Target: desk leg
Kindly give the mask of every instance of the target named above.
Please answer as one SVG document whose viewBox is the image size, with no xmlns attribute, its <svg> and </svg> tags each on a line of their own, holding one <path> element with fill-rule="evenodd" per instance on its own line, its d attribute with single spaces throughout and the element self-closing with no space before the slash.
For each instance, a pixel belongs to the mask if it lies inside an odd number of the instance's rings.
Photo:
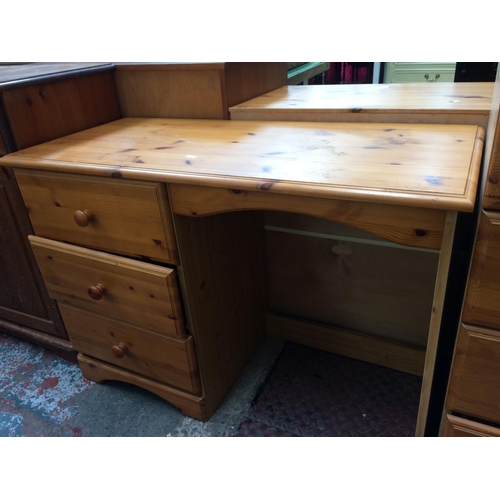
<svg viewBox="0 0 500 500">
<path fill-rule="evenodd" d="M 447 212 L 440 251 L 432 309 L 426 353 L 422 385 L 418 417 L 416 427 L 416 437 L 424 436 L 428 413 L 431 390 L 442 317 L 446 288 L 451 257 L 457 216 L 457 212 Z"/>
</svg>

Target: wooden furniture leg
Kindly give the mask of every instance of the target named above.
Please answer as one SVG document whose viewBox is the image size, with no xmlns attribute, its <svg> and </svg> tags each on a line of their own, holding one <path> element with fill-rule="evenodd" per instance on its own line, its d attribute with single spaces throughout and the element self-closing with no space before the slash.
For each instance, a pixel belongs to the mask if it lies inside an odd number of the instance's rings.
<svg viewBox="0 0 500 500">
<path fill-rule="evenodd" d="M 431 392 L 433 375 L 439 337 L 447 282 L 450 262 L 452 254 L 452 250 L 457 216 L 457 212 L 448 211 L 446 217 L 436 279 L 432 309 L 426 353 L 422 385 L 419 409 L 416 428 L 416 437 L 424 436 Z"/>
</svg>

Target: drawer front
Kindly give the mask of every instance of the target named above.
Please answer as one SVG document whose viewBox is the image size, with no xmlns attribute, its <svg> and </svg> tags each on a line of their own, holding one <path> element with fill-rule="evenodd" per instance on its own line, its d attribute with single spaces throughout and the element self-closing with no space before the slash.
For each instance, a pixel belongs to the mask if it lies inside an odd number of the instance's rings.
<svg viewBox="0 0 500 500">
<path fill-rule="evenodd" d="M 446 408 L 450 411 L 456 412 L 500 424 L 500 331 L 486 329 L 467 325 L 463 325 L 459 332 L 451 375 Z"/>
<path fill-rule="evenodd" d="M 61 302 L 169 336 L 181 338 L 185 337 L 184 322 L 175 269 L 141 262 L 46 239 L 33 236 L 28 236 L 43 277 L 51 297 Z"/>
<path fill-rule="evenodd" d="M 500 210 L 500 123 L 497 123 L 494 132 L 494 137 L 491 152 L 491 157 L 489 163 L 489 169 L 487 175 L 483 200 L 483 207 L 488 210 Z"/>
<path fill-rule="evenodd" d="M 103 178 L 68 174 L 15 169 L 15 174 L 36 235 L 52 239 L 123 254 L 146 256 L 153 259 L 178 264 L 177 250 L 165 184 L 160 183 Z"/>
<path fill-rule="evenodd" d="M 462 318 L 464 323 L 475 324 L 486 327 L 500 329 L 500 212 L 487 212 L 483 211 L 480 217 L 479 226 L 470 273 L 467 288 Z"/>
<path fill-rule="evenodd" d="M 500 437 L 500 429 L 495 427 L 479 423 L 466 419 L 447 414 L 447 420 L 444 432 L 444 437 Z"/>
<path fill-rule="evenodd" d="M 386 63 L 385 83 L 423 83 L 427 82 L 431 83 L 440 82 L 453 82 L 455 75 L 455 63 L 413 63 Z"/>
<path fill-rule="evenodd" d="M 147 331 L 95 314 L 91 313 L 60 303 L 60 310 L 73 346 L 77 350 L 82 353 L 117 366 L 143 375 L 152 379 L 198 395 L 202 389 L 198 372 L 193 338 L 177 339 L 170 338 Z"/>
</svg>

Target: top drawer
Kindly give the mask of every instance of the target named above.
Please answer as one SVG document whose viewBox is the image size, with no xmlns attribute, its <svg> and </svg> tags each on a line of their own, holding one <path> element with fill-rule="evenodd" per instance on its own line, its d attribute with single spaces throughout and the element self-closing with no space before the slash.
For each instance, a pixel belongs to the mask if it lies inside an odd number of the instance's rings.
<svg viewBox="0 0 500 500">
<path fill-rule="evenodd" d="M 123 254 L 144 256 L 161 261 L 178 264 L 178 257 L 167 193 L 165 185 L 161 183 L 113 179 L 58 173 L 15 169 L 15 174 L 36 235 L 43 237 Z"/>
</svg>

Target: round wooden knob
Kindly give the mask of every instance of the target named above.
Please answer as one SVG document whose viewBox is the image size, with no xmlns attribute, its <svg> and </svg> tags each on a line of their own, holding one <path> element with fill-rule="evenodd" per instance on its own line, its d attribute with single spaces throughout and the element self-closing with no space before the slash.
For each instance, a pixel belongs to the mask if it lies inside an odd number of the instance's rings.
<svg viewBox="0 0 500 500">
<path fill-rule="evenodd" d="M 82 227 L 87 227 L 94 218 L 92 212 L 86 209 L 84 210 L 79 210 L 75 211 L 73 217 L 76 224 Z"/>
<path fill-rule="evenodd" d="M 113 345 L 111 348 L 112 353 L 115 357 L 119 358 L 123 358 L 125 355 L 128 349 L 127 345 L 122 342 L 121 342 L 117 345 Z"/>
<path fill-rule="evenodd" d="M 90 285 L 87 290 L 89 296 L 94 300 L 100 300 L 103 296 L 105 290 L 104 286 L 99 283 L 95 285 Z"/>
</svg>

